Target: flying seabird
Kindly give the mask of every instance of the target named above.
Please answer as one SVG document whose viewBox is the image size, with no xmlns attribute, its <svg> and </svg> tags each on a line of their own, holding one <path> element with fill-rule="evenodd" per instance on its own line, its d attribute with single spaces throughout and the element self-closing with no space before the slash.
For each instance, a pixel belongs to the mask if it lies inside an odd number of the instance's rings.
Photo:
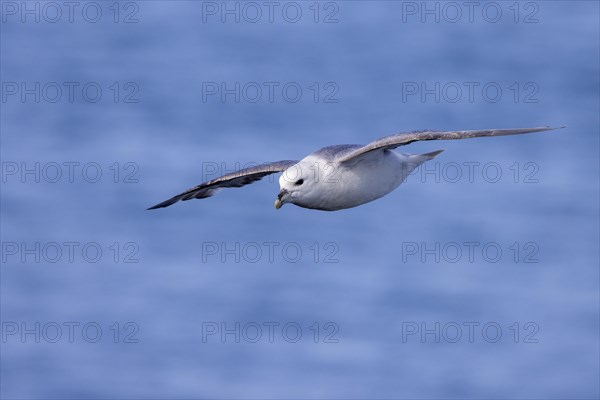
<svg viewBox="0 0 600 400">
<path fill-rule="evenodd" d="M 167 207 L 181 200 L 199 199 L 211 197 L 224 188 L 240 187 L 255 182 L 270 174 L 283 172 L 279 179 L 280 189 L 274 207 L 278 209 L 283 205 L 289 203 L 305 208 L 332 211 L 355 207 L 372 201 L 387 195 L 399 186 L 419 164 L 437 157 L 443 150 L 422 154 L 406 154 L 393 151 L 397 147 L 404 146 L 417 141 L 434 140 L 452 140 L 483 137 L 506 136 L 559 129 L 546 126 L 531 128 L 452 131 L 434 131 L 430 130 L 407 132 L 384 137 L 365 145 L 336 145 L 325 147 L 307 156 L 301 160 L 285 160 L 261 164 L 224 175 L 189 189 L 165 201 L 148 208 L 149 210 Z"/>
</svg>

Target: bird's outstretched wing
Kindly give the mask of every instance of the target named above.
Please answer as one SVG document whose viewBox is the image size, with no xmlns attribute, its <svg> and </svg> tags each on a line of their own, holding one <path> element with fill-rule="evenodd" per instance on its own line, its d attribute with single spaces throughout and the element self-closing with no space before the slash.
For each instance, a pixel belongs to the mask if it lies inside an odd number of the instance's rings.
<svg viewBox="0 0 600 400">
<path fill-rule="evenodd" d="M 211 197 L 223 188 L 240 187 L 257 181 L 268 175 L 285 170 L 299 161 L 294 160 L 283 160 L 275 162 L 266 163 L 244 169 L 228 174 L 222 176 L 189 189 L 165 201 L 148 208 L 148 210 L 167 207 L 181 200 L 184 201 L 192 199 L 197 199 Z"/>
<path fill-rule="evenodd" d="M 397 134 L 381 138 L 342 156 L 337 161 L 341 163 L 347 162 L 355 159 L 371 151 L 391 149 L 418 141 L 431 140 L 452 140 L 481 137 L 500 136 L 504 136 L 546 131 L 560 128 L 545 127 L 506 129 L 472 130 L 462 131 L 416 131 Z"/>
</svg>

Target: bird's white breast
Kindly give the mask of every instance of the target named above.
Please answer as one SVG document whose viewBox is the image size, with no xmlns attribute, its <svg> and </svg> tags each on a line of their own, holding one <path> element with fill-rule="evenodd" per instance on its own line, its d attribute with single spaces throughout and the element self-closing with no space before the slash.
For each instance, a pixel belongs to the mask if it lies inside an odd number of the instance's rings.
<svg viewBox="0 0 600 400">
<path fill-rule="evenodd" d="M 362 157 L 354 163 L 344 164 L 317 162 L 319 170 L 319 176 L 315 186 L 318 196 L 312 196 L 310 204 L 300 206 L 325 210 L 336 210 L 354 207 L 377 199 L 384 196 L 392 191 L 402 183 L 410 171 L 405 167 L 408 157 L 388 150 L 381 150 Z"/>
</svg>

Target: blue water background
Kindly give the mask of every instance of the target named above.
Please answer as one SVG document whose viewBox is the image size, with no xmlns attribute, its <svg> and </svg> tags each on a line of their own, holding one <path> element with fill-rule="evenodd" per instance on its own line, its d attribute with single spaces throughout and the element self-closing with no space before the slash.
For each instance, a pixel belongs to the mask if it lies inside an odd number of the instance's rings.
<svg viewBox="0 0 600 400">
<path fill-rule="evenodd" d="M 84 242 L 136 244 L 138 263 L 113 262 L 107 255 L 98 264 L 83 261 L 48 263 L 10 256 L 1 269 L 1 318 L 3 323 L 98 323 L 105 333 L 98 343 L 63 338 L 55 344 L 11 335 L 1 346 L 1 398 L 474 398 L 599 398 L 599 13 L 597 1 L 538 1 L 537 23 L 514 23 L 511 16 L 490 24 L 477 14 L 474 22 L 402 20 L 402 2 L 338 1 L 337 23 L 314 23 L 308 16 L 310 3 L 301 3 L 306 16 L 299 22 L 220 23 L 217 17 L 203 23 L 201 1 L 138 1 L 137 24 L 114 23 L 107 17 L 98 22 L 21 23 L 11 18 L 1 25 L 1 77 L 3 82 L 98 82 L 105 90 L 101 101 L 22 102 L 14 99 L 1 103 L 1 162 L 98 162 L 105 176 L 96 184 L 77 179 L 74 183 L 22 182 L 11 176 L 1 187 L 2 242 Z M 225 164 L 224 169 L 257 162 L 299 158 L 328 144 L 365 142 L 404 130 L 501 128 L 566 124 L 562 131 L 517 137 L 450 142 L 422 142 L 402 150 L 415 153 L 446 149 L 438 164 L 473 162 L 500 164 L 503 176 L 500 182 L 436 179 L 414 176 L 390 196 L 358 208 L 328 214 L 288 205 L 277 211 L 272 207 L 278 188 L 276 178 L 150 213 L 144 209 L 204 180 L 206 166 Z M 302 100 L 292 104 L 278 95 L 274 101 L 202 101 L 202 82 L 298 82 L 304 90 Z M 505 90 L 499 102 L 463 98 L 456 102 L 402 98 L 405 82 L 497 82 Z M 298 323 L 305 334 L 296 344 L 277 338 L 252 343 L 213 336 L 203 343 L 202 328 L 204 323 Z M 405 243 L 499 243 L 505 252 L 497 263 L 462 258 L 456 263 L 402 256 Z M 278 252 L 273 263 L 264 255 L 255 263 L 203 255 L 203 244 L 296 243 L 305 253 L 298 263 L 289 262 Z M 402 341 L 406 322 L 433 326 L 469 322 L 500 324 L 503 339 L 493 344 L 477 336 L 472 344 L 464 335 L 457 343 L 416 335 Z M 111 83 L 136 82 L 138 103 L 112 102 Z M 114 343 L 108 326 L 135 322 L 139 343 Z M 135 162 L 137 183 L 113 183 L 108 165 Z M 337 84 L 336 103 L 314 102 L 308 88 L 313 82 Z M 334 322 L 338 343 L 314 343 L 310 325 Z M 509 325 L 535 323 L 537 343 L 514 343 Z M 515 102 L 509 85 L 535 82 L 537 103 Z M 535 243 L 537 263 L 515 262 L 508 246 Z M 510 165 L 534 163 L 536 183 L 514 182 Z M 324 263 L 324 245 L 333 242 L 337 263 Z M 321 250 L 316 263 L 310 248 L 315 242 Z"/>
</svg>

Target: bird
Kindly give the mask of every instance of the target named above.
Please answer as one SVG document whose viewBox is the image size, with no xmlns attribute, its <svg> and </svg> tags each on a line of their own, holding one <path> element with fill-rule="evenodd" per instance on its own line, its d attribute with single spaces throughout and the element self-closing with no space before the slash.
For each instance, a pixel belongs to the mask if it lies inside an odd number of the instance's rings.
<svg viewBox="0 0 600 400">
<path fill-rule="evenodd" d="M 279 209 L 285 204 L 293 204 L 302 208 L 326 211 L 334 211 L 356 207 L 378 199 L 390 193 L 400 186 L 419 165 L 436 157 L 445 150 L 439 150 L 422 154 L 413 154 L 399 153 L 393 149 L 419 141 L 442 140 L 455 140 L 471 138 L 505 136 L 547 131 L 562 128 L 544 126 L 531 128 L 448 131 L 425 130 L 405 132 L 383 137 L 365 145 L 347 144 L 327 146 L 312 153 L 301 160 L 284 160 L 265 163 L 239 170 L 202 183 L 147 209 L 152 210 L 170 206 L 180 201 L 208 198 L 225 188 L 237 188 L 253 183 L 268 175 L 281 172 L 279 179 L 280 190 L 275 201 L 275 208 Z"/>
</svg>

